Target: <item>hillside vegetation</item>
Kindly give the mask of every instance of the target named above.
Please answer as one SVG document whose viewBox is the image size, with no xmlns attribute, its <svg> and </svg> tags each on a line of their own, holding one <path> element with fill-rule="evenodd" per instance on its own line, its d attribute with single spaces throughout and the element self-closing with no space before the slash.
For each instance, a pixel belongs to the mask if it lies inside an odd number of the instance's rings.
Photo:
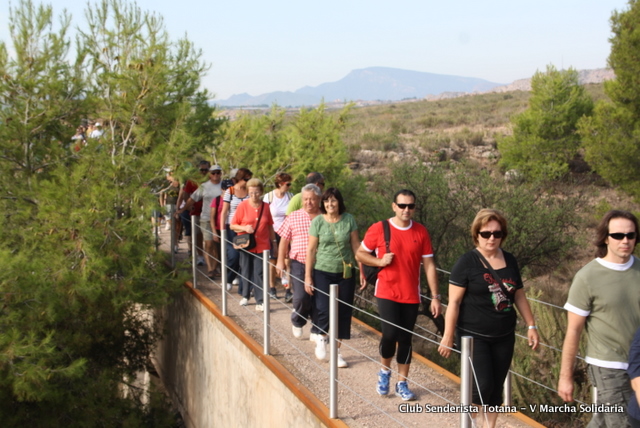
<svg viewBox="0 0 640 428">
<path fill-rule="evenodd" d="M 449 270 L 454 259 L 472 246 L 467 231 L 478 207 L 487 206 L 503 210 L 510 219 L 511 235 L 504 247 L 514 253 L 523 265 L 528 297 L 560 306 L 564 305 L 568 288 L 576 271 L 594 257 L 594 248 L 590 243 L 595 225 L 605 212 L 613 208 L 638 211 L 638 205 L 627 195 L 610 185 L 591 170 L 581 158 L 572 163 L 570 173 L 552 182 L 529 183 L 505 173 L 499 166 L 501 155 L 497 148 L 497 141 L 511 133 L 510 119 L 528 108 L 529 92 L 518 92 L 475 95 L 445 100 L 409 102 L 353 109 L 343 136 L 351 157 L 351 166 L 356 178 L 364 178 L 369 189 L 364 198 L 376 201 L 359 217 L 366 217 L 390 215 L 389 196 L 401 186 L 407 185 L 416 190 L 420 200 L 416 218 L 427 225 L 433 237 L 437 264 L 444 270 Z M 523 341 L 518 341 L 512 369 L 553 389 L 557 384 L 560 352 L 545 347 L 533 354 Z M 562 309 L 532 302 L 544 343 L 559 349 L 564 338 L 566 315 Z M 542 403 L 562 404 L 555 393 L 514 377 L 515 404 Z M 548 426 L 582 426 L 589 415 L 570 415 L 534 414 L 530 415 Z M 442 360 L 433 346 L 425 341 L 415 341 L 419 351 L 455 373 L 460 361 Z M 576 377 L 580 400 L 590 402 L 588 382 L 585 367 L 579 366 Z M 602 84 L 587 85 L 587 91 L 595 101 L 605 98 Z M 558 235 L 565 239 L 545 248 L 537 259 L 534 253 Z M 446 292 L 447 275 L 442 273 L 440 280 L 441 291 Z M 421 318 L 423 326 L 433 331 L 435 325 L 426 318 Z M 369 311 L 375 311 L 375 307 L 364 307 Z"/>
</svg>

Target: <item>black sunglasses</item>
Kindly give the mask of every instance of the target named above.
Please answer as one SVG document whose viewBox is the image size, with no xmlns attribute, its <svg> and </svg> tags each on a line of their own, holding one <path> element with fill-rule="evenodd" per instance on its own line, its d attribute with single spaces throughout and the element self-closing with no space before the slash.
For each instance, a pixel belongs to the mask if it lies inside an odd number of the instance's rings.
<svg viewBox="0 0 640 428">
<path fill-rule="evenodd" d="M 488 231 L 482 231 L 477 233 L 484 239 L 489 239 L 493 234 L 494 238 L 499 239 L 503 238 L 504 235 L 502 231 L 492 231 L 494 232 Z"/>
<path fill-rule="evenodd" d="M 415 209 L 416 205 L 415 203 L 406 204 L 400 203 L 396 203 L 396 206 L 402 210 L 403 210 L 406 208 L 410 209 L 411 210 Z"/>
<path fill-rule="evenodd" d="M 607 235 L 615 240 L 622 240 L 626 237 L 629 240 L 634 240 L 636 237 L 636 232 L 631 232 L 627 233 L 610 233 Z"/>
<path fill-rule="evenodd" d="M 209 169 L 207 168 L 200 168 L 200 172 L 203 172 L 204 173 L 209 171 Z"/>
<path fill-rule="evenodd" d="M 216 174 L 221 174 L 221 171 L 220 170 L 216 170 L 214 171 L 210 171 L 210 174 L 214 174 L 218 175 Z"/>
</svg>

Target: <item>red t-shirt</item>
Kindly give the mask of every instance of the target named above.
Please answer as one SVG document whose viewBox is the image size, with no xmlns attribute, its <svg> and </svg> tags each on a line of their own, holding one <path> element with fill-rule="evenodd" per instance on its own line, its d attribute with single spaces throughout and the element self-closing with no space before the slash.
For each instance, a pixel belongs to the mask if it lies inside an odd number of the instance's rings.
<svg viewBox="0 0 640 428">
<path fill-rule="evenodd" d="M 258 230 L 254 234 L 256 241 L 256 246 L 249 251 L 253 253 L 261 253 L 262 251 L 271 249 L 270 240 L 270 231 L 274 223 L 271 214 L 268 203 L 262 202 L 262 212 Z M 231 224 L 244 226 L 251 225 L 255 228 L 261 208 L 255 208 L 251 206 L 249 200 L 245 200 L 239 204 L 232 221 Z M 245 234 L 240 232 L 239 235 Z"/>
<path fill-rule="evenodd" d="M 198 188 L 198 184 L 190 180 L 187 180 L 183 188 L 183 192 L 187 193 L 187 197 L 190 197 Z M 203 203 L 202 199 L 194 203 L 191 208 L 190 215 L 196 216 L 200 216 L 201 214 Z"/>
<path fill-rule="evenodd" d="M 391 236 L 390 243 L 390 251 L 395 254 L 392 263 L 380 270 L 374 293 L 376 297 L 390 300 L 400 303 L 420 303 L 420 273 L 422 258 L 427 257 L 433 257 L 433 251 L 428 230 L 422 225 L 412 221 L 407 228 L 399 228 L 389 219 Z M 377 222 L 371 226 L 365 235 L 362 246 L 368 253 L 376 249 L 377 258 L 381 258 L 386 252 L 382 222 Z"/>
</svg>

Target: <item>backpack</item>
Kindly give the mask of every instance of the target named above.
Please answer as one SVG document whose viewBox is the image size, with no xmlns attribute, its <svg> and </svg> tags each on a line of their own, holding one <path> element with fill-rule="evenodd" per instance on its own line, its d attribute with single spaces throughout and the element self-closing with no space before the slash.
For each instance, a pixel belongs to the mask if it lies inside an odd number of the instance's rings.
<svg viewBox="0 0 640 428">
<path fill-rule="evenodd" d="M 363 273 L 368 284 L 375 285 L 378 278 L 378 273 L 384 268 L 375 266 L 370 266 L 362 264 Z M 388 220 L 383 220 L 382 223 L 384 234 L 386 253 L 390 253 L 390 240 L 391 236 L 389 222 Z M 375 250 L 371 252 L 371 255 L 376 256 Z"/>
</svg>

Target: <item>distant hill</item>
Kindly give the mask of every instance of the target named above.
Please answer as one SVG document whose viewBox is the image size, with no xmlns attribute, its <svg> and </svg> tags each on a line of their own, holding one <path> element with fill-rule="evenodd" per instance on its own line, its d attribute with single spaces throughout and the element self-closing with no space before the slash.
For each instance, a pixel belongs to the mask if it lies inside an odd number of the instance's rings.
<svg viewBox="0 0 640 428">
<path fill-rule="evenodd" d="M 363 69 L 354 70 L 337 82 L 325 83 L 315 87 L 306 86 L 295 91 L 282 91 L 253 96 L 246 94 L 234 95 L 226 100 L 215 100 L 214 103 L 222 107 L 259 106 L 270 105 L 275 103 L 281 106 L 305 106 L 318 105 L 324 98 L 324 102 L 345 101 L 373 101 L 377 100 L 394 101 L 410 98 L 423 98 L 429 95 L 436 95 L 446 92 L 461 92 L 466 93 L 485 92 L 502 85 L 477 78 L 455 76 L 405 70 L 385 67 L 371 67 Z"/>
</svg>

